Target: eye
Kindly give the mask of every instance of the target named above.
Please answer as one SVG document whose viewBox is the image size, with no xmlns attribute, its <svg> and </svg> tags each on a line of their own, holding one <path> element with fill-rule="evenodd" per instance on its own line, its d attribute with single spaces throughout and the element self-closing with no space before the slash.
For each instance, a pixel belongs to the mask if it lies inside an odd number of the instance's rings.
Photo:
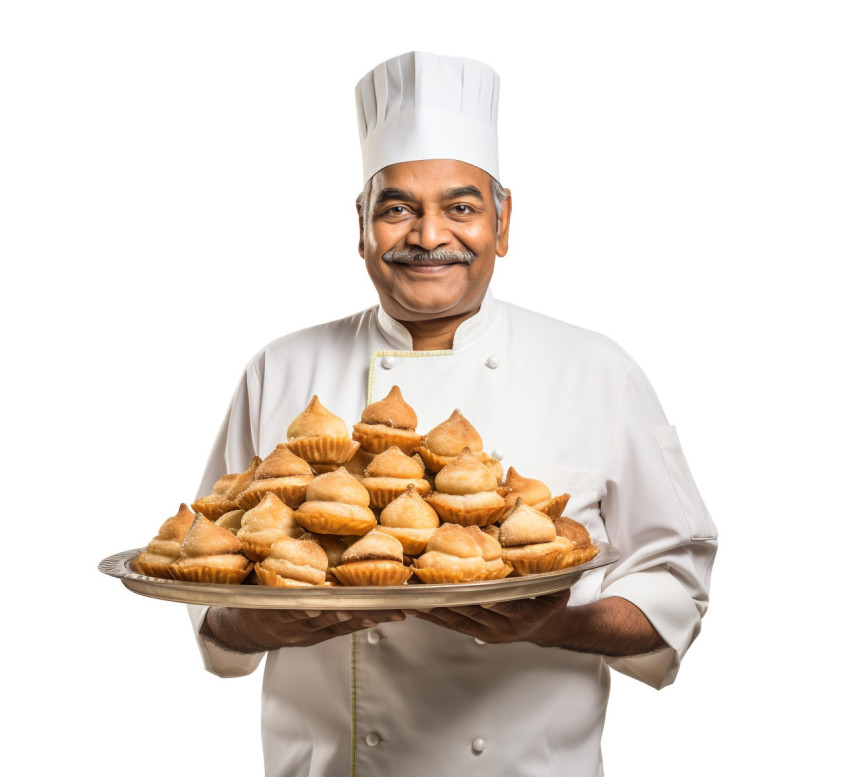
<svg viewBox="0 0 850 777">
<path fill-rule="evenodd" d="M 410 212 L 408 207 L 404 205 L 393 205 L 387 208 L 383 213 L 387 216 L 396 217 L 405 215 Z"/>
<path fill-rule="evenodd" d="M 473 208 L 469 205 L 464 203 L 460 203 L 452 206 L 452 212 L 458 215 L 464 216 L 471 215 L 475 212 Z"/>
</svg>

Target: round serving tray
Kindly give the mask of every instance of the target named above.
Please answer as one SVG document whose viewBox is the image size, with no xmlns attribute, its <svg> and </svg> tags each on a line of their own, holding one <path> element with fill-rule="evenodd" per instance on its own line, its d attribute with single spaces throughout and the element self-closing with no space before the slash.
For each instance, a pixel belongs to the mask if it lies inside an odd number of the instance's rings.
<svg viewBox="0 0 850 777">
<path fill-rule="evenodd" d="M 138 594 L 154 598 L 191 604 L 270 609 L 329 610 L 427 609 L 437 607 L 451 607 L 507 601 L 554 593 L 571 587 L 587 572 L 616 562 L 621 555 L 611 544 L 596 542 L 601 552 L 591 561 L 561 571 L 497 580 L 458 584 L 411 584 L 400 586 L 367 587 L 339 586 L 301 588 L 279 588 L 257 585 L 237 585 L 209 584 L 155 578 L 134 572 L 129 565 L 143 549 L 135 549 L 115 554 L 100 562 L 99 571 L 120 579 L 127 588 Z"/>
</svg>

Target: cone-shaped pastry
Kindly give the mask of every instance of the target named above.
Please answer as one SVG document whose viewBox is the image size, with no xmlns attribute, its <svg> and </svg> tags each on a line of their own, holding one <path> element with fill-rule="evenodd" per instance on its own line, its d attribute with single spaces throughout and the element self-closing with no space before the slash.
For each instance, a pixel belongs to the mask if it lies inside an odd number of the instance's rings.
<svg viewBox="0 0 850 777">
<path fill-rule="evenodd" d="M 304 460 L 290 451 L 286 444 L 278 444 L 275 448 L 258 466 L 253 482 L 242 492 L 238 499 L 240 506 L 247 510 L 258 505 L 266 493 L 273 493 L 288 506 L 295 510 L 304 500 L 307 487 L 314 477 L 309 464 Z"/>
<path fill-rule="evenodd" d="M 364 451 L 361 446 L 350 459 L 343 464 L 344 468 L 353 475 L 356 479 L 361 480 L 365 477 L 364 473 L 366 468 L 375 458 L 375 454 Z"/>
<path fill-rule="evenodd" d="M 553 498 L 548 486 L 540 480 L 520 476 L 514 468 L 510 466 L 503 484 L 511 490 L 505 498 L 506 506 L 505 516 L 513 507 L 517 498 L 521 497 L 526 504 L 537 510 L 546 514 L 553 519 L 560 516 L 569 499 L 569 494 L 563 494 Z"/>
<path fill-rule="evenodd" d="M 214 522 L 218 525 L 228 529 L 235 535 L 241 527 L 242 518 L 246 511 L 241 509 L 237 509 L 226 513 Z"/>
<path fill-rule="evenodd" d="M 463 416 L 457 408 L 448 419 L 435 427 L 424 436 L 422 443 L 417 450 L 421 455 L 426 466 L 433 472 L 438 472 L 450 461 L 460 454 L 463 449 L 467 448 L 471 451 L 477 453 L 483 451 L 483 443 L 479 434 L 475 429 Z"/>
<path fill-rule="evenodd" d="M 481 547 L 474 537 L 464 527 L 450 523 L 442 524 L 426 545 L 425 552 L 413 561 L 413 571 L 422 583 L 454 583 L 471 582 L 487 579 L 488 571 Z"/>
<path fill-rule="evenodd" d="M 499 541 L 502 546 L 502 559 L 513 567 L 517 575 L 523 575 L 554 571 L 567 567 L 572 546 L 569 541 L 557 535 L 553 521 L 548 516 L 525 505 L 521 497 L 516 500 L 513 509 L 503 521 L 499 533 Z"/>
<path fill-rule="evenodd" d="M 273 543 L 266 558 L 254 568 L 260 585 L 280 587 L 301 587 L 325 585 L 328 566 L 327 556 L 318 543 L 311 539 L 302 538 L 283 537 Z"/>
<path fill-rule="evenodd" d="M 253 565 L 241 552 L 242 543 L 228 530 L 209 521 L 203 514 L 198 514 L 181 544 L 179 557 L 170 568 L 175 579 L 195 582 L 240 584 L 250 572 Z"/>
<path fill-rule="evenodd" d="M 370 503 L 373 508 L 381 509 L 406 491 L 411 484 L 421 496 L 430 492 L 431 486 L 424 478 L 424 464 L 419 456 L 410 457 L 404 453 L 398 447 L 394 446 L 377 455 L 365 470 L 365 477 L 360 481 L 370 494 Z"/>
<path fill-rule="evenodd" d="M 309 539 L 319 544 L 325 553 L 327 558 L 328 565 L 327 580 L 331 585 L 337 585 L 337 579 L 332 575 L 332 570 L 341 563 L 342 555 L 349 546 L 349 545 L 342 536 L 307 533 L 298 539 L 305 540 Z M 349 538 L 349 540 L 353 540 L 357 538 Z"/>
<path fill-rule="evenodd" d="M 377 523 L 374 513 L 368 507 L 370 499 L 368 491 L 346 470 L 340 467 L 335 471 L 317 476 L 310 484 L 307 489 L 305 502 L 299 506 L 295 514 L 296 519 L 307 531 L 322 534 L 349 535 L 363 535 L 375 527 Z"/>
<path fill-rule="evenodd" d="M 242 553 L 253 561 L 261 561 L 268 555 L 271 545 L 284 536 L 296 538 L 304 533 L 302 528 L 295 519 L 294 512 L 273 493 L 268 492 L 258 505 L 245 513 L 237 536 L 243 544 Z"/>
<path fill-rule="evenodd" d="M 211 521 L 215 521 L 228 512 L 240 507 L 239 498 L 241 493 L 253 481 L 254 473 L 260 464 L 261 458 L 254 456 L 251 461 L 248 469 L 240 473 L 234 473 L 223 476 L 214 486 L 211 494 L 201 497 L 192 503 L 192 509 L 197 513 L 201 513 Z"/>
<path fill-rule="evenodd" d="M 333 573 L 344 586 L 384 586 L 403 585 L 410 577 L 413 571 L 404 565 L 402 544 L 395 538 L 374 529 L 352 544 L 342 555 L 341 563 L 333 569 Z"/>
<path fill-rule="evenodd" d="M 340 465 L 351 458 L 359 447 L 359 443 L 352 441 L 348 434 L 348 428 L 343 420 L 326 409 L 314 395 L 305 410 L 295 418 L 288 428 L 287 433 L 289 448 L 297 455 L 313 465 Z"/>
<path fill-rule="evenodd" d="M 580 523 L 565 516 L 559 516 L 553 520 L 558 537 L 566 539 L 573 546 L 565 566 L 569 567 L 589 561 L 599 553 L 599 548 L 594 545 L 587 529 Z"/>
<path fill-rule="evenodd" d="M 479 454 L 481 461 L 491 470 L 498 481 L 501 482 L 504 475 L 504 471 L 501 462 L 488 454 L 482 450 Z"/>
<path fill-rule="evenodd" d="M 352 436 L 354 440 L 359 441 L 362 448 L 369 453 L 380 453 L 394 446 L 398 448 L 408 455 L 412 455 L 423 439 L 415 430 L 418 422 L 415 412 L 404 400 L 398 386 L 393 386 L 385 399 L 372 403 L 365 408 L 361 416 L 361 422 L 354 426 Z"/>
<path fill-rule="evenodd" d="M 407 487 L 406 491 L 383 509 L 380 515 L 380 531 L 395 537 L 401 542 L 405 554 L 409 556 L 419 555 L 424 549 L 428 541 L 436 531 L 440 524 L 439 516 L 421 497 L 412 483 Z"/>
<path fill-rule="evenodd" d="M 177 513 L 165 521 L 147 547 L 134 561 L 132 565 L 135 571 L 150 576 L 164 578 L 172 578 L 171 565 L 178 558 L 182 541 L 194 522 L 195 515 L 187 505 L 181 504 Z"/>
<path fill-rule="evenodd" d="M 514 569 L 508 564 L 504 563 L 502 556 L 502 548 L 497 538 L 483 531 L 477 526 L 468 526 L 463 528 L 478 545 L 485 563 L 485 579 L 501 579 L 508 576 Z"/>
<path fill-rule="evenodd" d="M 435 480 L 436 490 L 427 496 L 426 500 L 437 512 L 444 521 L 467 526 L 471 525 L 484 526 L 495 522 L 503 513 L 505 504 L 504 499 L 497 491 L 498 484 L 494 473 L 481 462 L 478 456 L 465 448 L 461 453 L 438 472 Z"/>
</svg>

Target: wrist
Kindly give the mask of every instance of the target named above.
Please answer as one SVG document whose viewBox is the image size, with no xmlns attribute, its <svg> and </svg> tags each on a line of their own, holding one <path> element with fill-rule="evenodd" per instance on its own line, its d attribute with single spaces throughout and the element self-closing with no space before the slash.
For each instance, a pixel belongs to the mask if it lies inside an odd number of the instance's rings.
<svg viewBox="0 0 850 777">
<path fill-rule="evenodd" d="M 216 646 L 229 651 L 243 654 L 260 653 L 264 652 L 267 648 L 260 644 L 256 637 L 256 630 L 252 628 L 246 628 L 245 617 L 251 614 L 239 608 L 211 607 L 208 611 L 199 631 L 201 636 L 212 641 Z M 254 636 L 249 640 L 249 634 Z"/>
</svg>

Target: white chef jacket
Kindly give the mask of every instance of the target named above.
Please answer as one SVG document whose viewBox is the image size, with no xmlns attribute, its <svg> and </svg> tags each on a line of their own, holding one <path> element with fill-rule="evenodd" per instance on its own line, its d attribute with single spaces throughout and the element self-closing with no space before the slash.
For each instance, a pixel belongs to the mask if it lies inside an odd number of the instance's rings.
<svg viewBox="0 0 850 777">
<path fill-rule="evenodd" d="M 669 646 L 653 654 L 617 659 L 522 643 L 491 645 L 411 617 L 307 648 L 285 648 L 267 654 L 263 693 L 262 725 L 266 775 L 293 777 L 483 775 L 489 776 L 602 775 L 600 744 L 609 687 L 609 665 L 657 688 L 671 683 L 706 611 L 710 573 L 716 548 L 716 530 L 694 484 L 673 427 L 669 426 L 647 378 L 625 352 L 607 338 L 493 299 L 489 292 L 478 314 L 460 324 L 451 350 L 414 352 L 408 331 L 378 306 L 342 320 L 304 330 L 274 341 L 248 364 L 218 438 L 200 492 L 206 494 L 223 473 L 245 470 L 253 455 L 264 457 L 286 438 L 286 429 L 315 393 L 329 410 L 354 425 L 366 404 L 384 397 L 395 384 L 418 415 L 420 432 L 431 429 L 458 408 L 481 434 L 488 452 L 524 476 L 544 480 L 554 493 L 570 493 L 566 514 L 587 526 L 593 538 L 612 543 L 623 555 L 617 564 L 589 573 L 572 589 L 571 606 L 618 595 L 636 604 L 646 615 Z M 263 655 L 244 656 L 225 651 L 200 636 L 198 640 L 207 670 L 224 677 L 248 674 L 258 666 Z M 190 606 L 196 634 L 207 610 Z"/>
</svg>

